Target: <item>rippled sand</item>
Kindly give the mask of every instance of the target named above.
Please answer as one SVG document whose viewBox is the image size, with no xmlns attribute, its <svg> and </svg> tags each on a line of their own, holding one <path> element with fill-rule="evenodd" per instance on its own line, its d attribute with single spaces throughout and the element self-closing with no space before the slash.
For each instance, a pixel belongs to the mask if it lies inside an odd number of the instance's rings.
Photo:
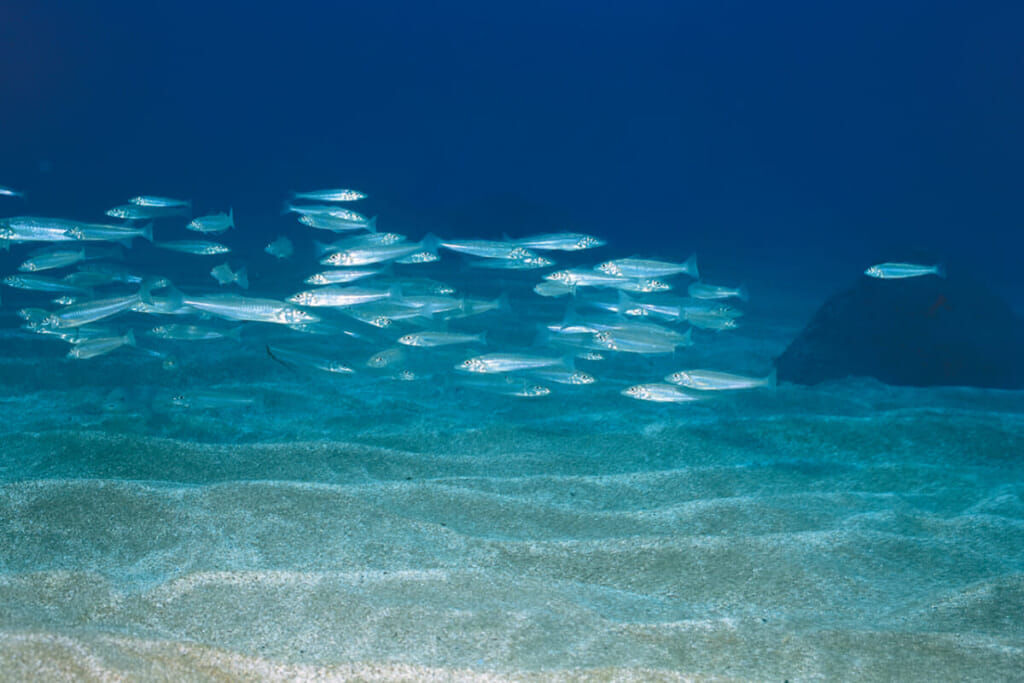
<svg viewBox="0 0 1024 683">
<path fill-rule="evenodd" d="M 720 404 L 716 411 L 683 419 L 661 409 L 628 426 L 597 433 L 566 420 L 478 424 L 429 432 L 369 429 L 353 441 L 217 444 L 77 428 L 7 434 L 0 448 L 5 483 L 0 490 L 0 674 L 3 679 L 348 680 L 1014 680 L 1024 668 L 1024 428 L 1011 394 L 950 391 L 934 404 L 903 410 L 887 389 L 874 387 L 853 403 L 822 390 L 781 388 L 768 404 Z M 795 413 L 789 406 L 813 401 L 820 410 Z"/>
</svg>

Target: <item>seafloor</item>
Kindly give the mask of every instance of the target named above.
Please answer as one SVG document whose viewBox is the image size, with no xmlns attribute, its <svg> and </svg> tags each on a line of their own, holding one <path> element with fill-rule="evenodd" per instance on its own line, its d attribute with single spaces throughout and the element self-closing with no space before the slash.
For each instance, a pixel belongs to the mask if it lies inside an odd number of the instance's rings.
<svg viewBox="0 0 1024 683">
<path fill-rule="evenodd" d="M 596 386 L 564 389 L 538 399 L 492 396 L 439 379 L 400 383 L 382 376 L 339 376 L 294 371 L 267 358 L 264 343 L 281 332 L 249 325 L 241 342 L 209 342 L 180 352 L 176 372 L 129 348 L 87 362 L 64 359 L 65 345 L 21 332 L 7 306 L 0 352 L 0 680 L 660 680 L 1020 681 L 1024 658 L 1024 394 L 962 388 L 892 388 L 865 379 L 737 394 L 685 405 L 649 405 Z M 708 336 L 667 362 L 755 372 L 767 368 L 818 302 L 765 296 L 753 300 L 741 330 Z M 255 406 L 190 409 L 175 406 L 169 397 L 210 386 L 259 399 Z"/>
</svg>

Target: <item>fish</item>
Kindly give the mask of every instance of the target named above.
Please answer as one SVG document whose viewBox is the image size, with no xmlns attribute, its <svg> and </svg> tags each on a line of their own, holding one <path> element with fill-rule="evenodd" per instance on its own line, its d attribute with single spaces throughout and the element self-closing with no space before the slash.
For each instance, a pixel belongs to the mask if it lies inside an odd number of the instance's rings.
<svg viewBox="0 0 1024 683">
<path fill-rule="evenodd" d="M 458 253 L 485 258 L 510 260 L 514 259 L 537 258 L 537 254 L 529 249 L 510 241 L 476 240 L 438 240 L 439 246 Z"/>
<path fill-rule="evenodd" d="M 201 326 L 178 324 L 168 324 L 155 327 L 148 331 L 153 336 L 163 339 L 182 341 L 193 341 L 223 339 L 231 339 L 240 342 L 242 326 L 238 326 L 227 330 Z"/>
<path fill-rule="evenodd" d="M 279 236 L 276 240 L 266 245 L 264 251 L 269 254 L 279 259 L 284 259 L 290 257 L 293 253 L 293 246 L 291 241 L 285 236 Z"/>
<path fill-rule="evenodd" d="M 103 337 L 86 339 L 74 344 L 67 355 L 69 358 L 86 359 L 109 353 L 123 346 L 135 346 L 136 342 L 133 331 L 129 330 L 125 335 L 116 337 Z"/>
<path fill-rule="evenodd" d="M 547 367 L 563 364 L 565 359 L 547 357 L 516 353 L 491 353 L 470 358 L 455 366 L 455 369 L 465 372 L 493 374 Z"/>
<path fill-rule="evenodd" d="M 317 289 L 299 292 L 288 297 L 288 302 L 305 306 L 318 307 L 348 307 L 389 298 L 395 294 L 394 290 L 367 289 L 353 286 L 349 287 L 325 286 Z"/>
<path fill-rule="evenodd" d="M 518 259 L 492 259 L 474 260 L 467 263 L 470 267 L 490 269 L 517 270 L 530 270 L 552 267 L 555 263 L 552 259 L 542 256 L 536 256 Z"/>
<path fill-rule="evenodd" d="M 316 285 L 324 285 L 348 283 L 380 274 L 381 270 L 369 269 L 340 269 L 320 272 L 306 278 L 305 283 Z"/>
<path fill-rule="evenodd" d="M 226 319 L 244 321 L 255 321 L 282 324 L 312 323 L 319 322 L 319 317 L 290 304 L 272 299 L 245 297 L 234 294 L 216 294 L 200 297 L 181 297 L 182 303 L 196 310 L 205 312 Z"/>
<path fill-rule="evenodd" d="M 463 378 L 458 381 L 459 386 L 502 396 L 510 396 L 526 398 L 534 398 L 546 396 L 551 394 L 550 388 L 533 382 L 526 378 L 494 375 L 478 375 L 471 378 Z"/>
<path fill-rule="evenodd" d="M 865 270 L 864 274 L 870 277 L 881 279 L 901 279 L 931 275 L 935 275 L 944 279 L 946 275 L 944 264 L 927 265 L 893 262 L 887 262 L 874 265 Z"/>
<path fill-rule="evenodd" d="M 107 210 L 104 214 L 110 217 L 128 220 L 148 220 L 190 214 L 190 208 L 181 206 L 155 206 L 130 203 L 124 205 L 120 205 Z"/>
<path fill-rule="evenodd" d="M 700 391 L 731 390 L 748 389 L 764 387 L 774 387 L 776 383 L 776 374 L 774 370 L 765 377 L 750 377 L 712 370 L 698 369 L 691 369 L 674 372 L 665 377 L 665 381 L 673 384 Z"/>
<path fill-rule="evenodd" d="M 192 201 L 149 195 L 140 195 L 130 199 L 129 204 L 145 207 L 162 208 L 186 208 L 191 210 L 192 206 Z"/>
<path fill-rule="evenodd" d="M 391 245 L 407 241 L 407 236 L 396 233 L 367 233 L 343 238 L 331 243 L 325 243 L 314 240 L 315 250 L 318 256 L 353 248 L 359 247 L 383 245 Z"/>
<path fill-rule="evenodd" d="M 640 400 L 664 403 L 684 403 L 699 400 L 694 396 L 688 394 L 675 385 L 659 383 L 647 383 L 634 385 L 622 390 L 621 395 Z"/>
<path fill-rule="evenodd" d="M 17 198 L 24 200 L 26 197 L 26 193 L 22 191 L 17 191 L 12 188 L 6 186 L 0 185 L 0 196 L 4 196 L 8 197 Z"/>
<path fill-rule="evenodd" d="M 136 228 L 124 226 L 88 223 L 82 223 L 70 228 L 65 232 L 68 238 L 80 241 L 111 241 L 129 244 L 134 237 L 141 237 L 149 242 L 153 242 L 153 223 L 148 223 L 141 227 Z"/>
<path fill-rule="evenodd" d="M 56 279 L 49 276 L 26 274 L 6 276 L 2 283 L 12 288 L 34 291 L 71 294 L 76 296 L 87 295 L 91 293 L 89 289 L 66 281 Z"/>
<path fill-rule="evenodd" d="M 550 233 L 520 238 L 513 240 L 517 245 L 530 249 L 539 250 L 575 251 L 589 249 L 603 246 L 607 244 L 605 240 L 589 235 L 578 233 Z"/>
<path fill-rule="evenodd" d="M 49 328 L 67 328 L 78 327 L 111 317 L 132 308 L 143 301 L 143 296 L 140 292 L 133 295 L 86 301 L 61 308 L 52 314 L 45 323 Z"/>
<path fill-rule="evenodd" d="M 221 286 L 234 283 L 243 289 L 248 289 L 249 285 L 248 276 L 246 267 L 241 267 L 236 271 L 232 271 L 229 264 L 226 262 L 211 269 L 210 274 Z"/>
<path fill-rule="evenodd" d="M 425 249 L 422 243 L 416 244 L 399 243 L 392 245 L 382 245 L 359 247 L 333 252 L 319 262 L 324 265 L 343 266 L 360 266 L 391 261 L 419 252 Z"/>
<path fill-rule="evenodd" d="M 554 367 L 532 370 L 528 372 L 529 377 L 564 385 L 586 385 L 593 384 L 597 381 L 593 376 L 588 373 L 564 367 L 558 367 Z"/>
<path fill-rule="evenodd" d="M 475 343 L 486 344 L 486 332 L 475 334 L 438 331 L 423 331 L 402 336 L 397 341 L 401 344 L 408 346 L 428 348 Z"/>
<path fill-rule="evenodd" d="M 312 228 L 335 232 L 341 232 L 363 230 L 373 233 L 377 232 L 377 217 L 356 219 L 334 215 L 335 211 L 330 214 L 312 215 L 302 215 L 299 219 L 300 223 Z"/>
<path fill-rule="evenodd" d="M 352 374 L 356 371 L 341 361 L 303 352 L 267 345 L 266 348 L 268 355 L 284 364 L 303 366 L 334 374 Z"/>
<path fill-rule="evenodd" d="M 303 192 L 292 192 L 292 198 L 295 199 L 313 201 L 340 202 L 350 202 L 364 199 L 368 196 L 360 191 L 349 189 L 325 189 Z"/>
<path fill-rule="evenodd" d="M 684 263 L 676 263 L 657 260 L 633 258 L 617 259 L 605 262 L 596 266 L 596 270 L 612 275 L 628 278 L 654 278 L 665 277 L 680 274 L 686 274 L 694 278 L 699 278 L 696 254 L 692 254 Z"/>
<path fill-rule="evenodd" d="M 172 395 L 170 402 L 173 407 L 206 410 L 250 407 L 258 404 L 258 398 L 250 394 L 245 394 L 216 390 L 191 390 Z"/>
<path fill-rule="evenodd" d="M 19 266 L 18 270 L 24 272 L 35 272 L 65 267 L 86 259 L 84 247 L 76 250 L 69 250 L 53 251 L 28 259 Z"/>
<path fill-rule="evenodd" d="M 398 346 L 380 351 L 372 355 L 366 362 L 366 367 L 377 368 L 381 368 L 390 367 L 404 360 L 406 356 L 406 351 Z"/>
<path fill-rule="evenodd" d="M 57 218 L 26 216 L 14 216 L 16 217 L 0 218 L 0 228 L 3 232 L 4 240 L 11 242 L 29 242 L 36 241 L 49 242 L 70 241 L 76 238 L 66 234 L 83 223 L 79 221 Z"/>
<path fill-rule="evenodd" d="M 176 240 L 164 242 L 155 242 L 154 246 L 164 249 L 185 253 L 200 255 L 214 255 L 228 253 L 231 251 L 229 247 L 216 242 L 199 240 Z"/>
<path fill-rule="evenodd" d="M 226 214 L 222 212 L 195 218 L 186 225 L 186 228 L 193 231 L 203 233 L 218 233 L 235 228 L 233 213 L 233 208 L 229 208 L 229 212 Z"/>
<path fill-rule="evenodd" d="M 748 292 L 745 286 L 741 285 L 735 288 L 731 288 L 717 285 L 713 285 L 698 281 L 690 284 L 688 288 L 688 295 L 696 299 L 709 299 L 714 300 L 732 298 L 737 298 L 745 302 L 749 300 Z"/>
</svg>

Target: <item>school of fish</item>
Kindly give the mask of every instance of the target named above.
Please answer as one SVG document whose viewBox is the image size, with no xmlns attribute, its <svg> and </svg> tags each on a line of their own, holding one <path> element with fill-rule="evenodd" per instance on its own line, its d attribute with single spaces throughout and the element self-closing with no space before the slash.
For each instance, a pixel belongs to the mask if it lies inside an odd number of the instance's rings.
<svg viewBox="0 0 1024 683">
<path fill-rule="evenodd" d="M 573 232 L 510 236 L 499 239 L 445 239 L 429 233 L 419 238 L 378 230 L 377 218 L 352 209 L 366 194 L 346 188 L 295 192 L 283 207 L 298 223 L 264 247 L 267 261 L 258 269 L 284 268 L 297 254 L 292 237 L 312 237 L 319 267 L 294 274 L 295 290 L 282 296 L 249 294 L 252 264 L 231 262 L 232 243 L 247 239 L 245 226 L 236 227 L 233 208 L 194 217 L 191 200 L 141 194 L 107 211 L 105 219 L 93 221 L 26 215 L 0 217 L 0 249 L 25 251 L 19 268 L 2 276 L 5 287 L 21 290 L 18 312 L 25 331 L 65 341 L 68 359 L 84 360 L 115 353 L 145 353 L 171 371 L 180 369 L 174 353 L 179 344 L 241 343 L 257 325 L 274 325 L 289 332 L 263 345 L 267 358 L 297 370 L 345 375 L 365 373 L 400 381 L 429 380 L 500 395 L 529 398 L 601 384 L 628 398 L 661 403 L 688 403 L 716 392 L 774 387 L 775 375 L 745 376 L 720 370 L 680 367 L 674 372 L 639 383 L 619 376 L 607 359 L 620 356 L 668 358 L 684 366 L 686 348 L 737 328 L 749 295 L 745 289 L 702 281 L 695 254 L 681 261 L 634 257 L 582 260 L 578 253 L 607 246 L 601 237 Z M 175 405 L 209 407 L 247 405 L 245 398 L 212 394 L 175 397 Z M 132 252 L 153 247 L 172 252 L 158 260 L 167 272 L 133 266 Z M 512 306 L 528 309 L 531 328 L 510 331 L 500 324 Z M 919 273 L 889 265 L 868 275 L 906 278 Z M 0 200 L 25 201 L 25 194 L 0 185 Z M 196 273 L 209 273 L 205 284 L 197 284 Z"/>
</svg>

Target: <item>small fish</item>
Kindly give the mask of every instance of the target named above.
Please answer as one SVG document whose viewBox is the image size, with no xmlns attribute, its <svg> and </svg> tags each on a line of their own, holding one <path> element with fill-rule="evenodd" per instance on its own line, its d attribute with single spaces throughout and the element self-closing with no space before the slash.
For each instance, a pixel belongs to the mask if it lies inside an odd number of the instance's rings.
<svg viewBox="0 0 1024 683">
<path fill-rule="evenodd" d="M 226 214 L 222 212 L 210 215 L 198 217 L 194 219 L 187 224 L 186 228 L 193 231 L 203 233 L 218 233 L 235 228 L 233 213 L 233 208 L 229 208 L 229 212 Z"/>
<path fill-rule="evenodd" d="M 398 343 L 408 346 L 419 347 L 435 347 L 473 343 L 486 344 L 486 333 L 473 334 L 438 331 L 425 331 L 406 335 L 398 339 Z"/>
<path fill-rule="evenodd" d="M 317 289 L 299 292 L 287 298 L 288 302 L 300 305 L 316 307 L 347 307 L 377 301 L 393 296 L 393 290 L 384 290 L 366 289 L 354 286 L 349 287 L 325 286 Z"/>
<path fill-rule="evenodd" d="M 0 196 L 5 196 L 25 200 L 26 193 L 22 191 L 17 191 L 11 188 L 6 186 L 0 185 Z"/>
<path fill-rule="evenodd" d="M 299 365 L 335 374 L 353 374 L 355 371 L 341 361 L 330 359 L 315 355 L 268 345 L 266 349 L 268 354 L 273 358 L 284 364 Z"/>
<path fill-rule="evenodd" d="M 234 283 L 243 289 L 248 289 L 249 285 L 247 270 L 244 266 L 239 268 L 237 271 L 232 271 L 228 263 L 226 262 L 213 268 L 210 272 L 211 276 L 222 286 L 229 284 Z"/>
<path fill-rule="evenodd" d="M 529 249 L 510 241 L 476 240 L 450 240 L 439 242 L 439 246 L 458 253 L 484 258 L 497 259 L 514 259 L 537 258 L 537 254 Z"/>
<path fill-rule="evenodd" d="M 671 384 L 649 383 L 631 386 L 621 391 L 622 395 L 641 400 L 665 403 L 683 403 L 698 400 L 697 398 L 684 392 L 678 387 Z"/>
<path fill-rule="evenodd" d="M 185 214 L 190 212 L 190 208 L 177 206 L 171 207 L 160 207 L 130 203 L 111 208 L 104 213 L 108 216 L 126 220 L 147 220 Z"/>
<path fill-rule="evenodd" d="M 530 249 L 541 250 L 576 251 L 604 246 L 607 242 L 594 236 L 577 233 L 551 233 L 532 236 L 513 240 L 516 244 Z"/>
<path fill-rule="evenodd" d="M 65 281 L 42 275 L 23 274 L 7 276 L 3 279 L 3 283 L 9 287 L 26 290 L 66 294 L 78 296 L 90 294 L 89 289 Z"/>
<path fill-rule="evenodd" d="M 763 387 L 774 387 L 776 383 L 776 375 L 775 371 L 764 377 L 751 377 L 710 370 L 694 369 L 679 371 L 669 375 L 664 379 L 669 383 L 700 391 L 729 390 L 749 389 Z"/>
<path fill-rule="evenodd" d="M 191 341 L 225 339 L 231 339 L 240 342 L 242 325 L 228 330 L 200 326 L 177 324 L 165 324 L 150 329 L 149 334 L 166 340 Z"/>
<path fill-rule="evenodd" d="M 425 249 L 422 244 L 412 244 L 398 243 L 400 244 L 359 247 L 335 252 L 320 260 L 323 265 L 344 266 L 360 266 L 391 261 L 412 255 Z"/>
<path fill-rule="evenodd" d="M 333 211 L 329 214 L 315 215 L 301 215 L 298 222 L 313 228 L 335 232 L 342 232 L 360 230 L 365 230 L 371 233 L 377 232 L 377 217 L 367 218 L 361 216 L 357 219 L 335 215 Z M 358 215 L 353 212 L 345 215 Z"/>
<path fill-rule="evenodd" d="M 128 243 L 135 237 L 141 237 L 149 242 L 153 242 L 153 224 L 149 223 L 139 228 L 135 228 L 124 226 L 86 223 L 82 223 L 71 228 L 66 231 L 66 236 L 70 239 L 82 241 L 110 241 Z"/>
<path fill-rule="evenodd" d="M 406 356 L 406 351 L 398 346 L 380 351 L 372 355 L 366 362 L 367 366 L 373 368 L 381 368 L 390 367 L 404 360 Z"/>
<path fill-rule="evenodd" d="M 888 262 L 871 266 L 864 271 L 867 276 L 880 279 L 901 279 L 931 275 L 935 275 L 941 278 L 945 278 L 945 268 L 943 264 L 927 265 L 893 262 Z"/>
<path fill-rule="evenodd" d="M 553 266 L 555 262 L 551 259 L 543 256 L 538 256 L 520 259 L 487 259 L 470 261 L 468 265 L 477 268 L 510 270 L 529 270 L 545 268 Z"/>
<path fill-rule="evenodd" d="M 319 317 L 285 302 L 269 299 L 245 297 L 234 294 L 216 294 L 202 297 L 183 297 L 181 302 L 193 308 L 226 319 L 242 321 L 255 321 L 290 325 L 294 324 L 319 322 Z"/>
<path fill-rule="evenodd" d="M 737 298 L 744 302 L 749 300 L 748 290 L 743 285 L 733 288 L 708 284 L 698 281 L 690 284 L 688 288 L 688 295 L 696 299 L 714 300 L 730 298 Z"/>
<path fill-rule="evenodd" d="M 547 367 L 563 364 L 563 359 L 514 353 L 493 353 L 474 357 L 466 360 L 460 364 L 454 368 L 465 372 L 482 373 L 501 373 Z"/>
<path fill-rule="evenodd" d="M 303 192 L 292 192 L 293 199 L 312 201 L 341 202 L 350 202 L 364 199 L 368 196 L 360 191 L 349 189 L 326 189 Z"/>
<path fill-rule="evenodd" d="M 176 407 L 204 410 L 251 407 L 257 404 L 257 398 L 250 395 L 243 395 L 235 393 L 216 390 L 208 390 L 204 391 L 196 390 L 177 394 L 171 397 L 171 404 Z"/>
<path fill-rule="evenodd" d="M 135 346 L 136 342 L 132 329 L 123 336 L 117 337 L 109 337 L 93 338 L 87 339 L 75 344 L 67 354 L 69 358 L 82 359 L 86 359 L 109 353 L 125 345 Z"/>
<path fill-rule="evenodd" d="M 534 286 L 533 291 L 541 296 L 548 297 L 559 297 L 569 295 L 575 291 L 575 287 L 558 281 L 543 281 Z"/>
<path fill-rule="evenodd" d="M 326 271 L 312 275 L 305 280 L 306 284 L 320 285 L 339 284 L 348 283 L 379 274 L 382 271 L 370 269 L 339 269 L 335 270 Z"/>
<path fill-rule="evenodd" d="M 191 210 L 192 204 L 192 200 L 183 200 L 157 196 L 143 195 L 130 198 L 129 203 L 137 206 L 159 208 L 186 208 Z"/>
<path fill-rule="evenodd" d="M 265 248 L 265 252 L 279 259 L 284 259 L 290 257 L 293 253 L 293 244 L 286 236 L 279 236 L 276 240 L 268 244 Z"/>
<path fill-rule="evenodd" d="M 77 250 L 67 250 L 53 251 L 28 259 L 19 266 L 18 270 L 24 272 L 34 272 L 65 267 L 81 261 L 85 259 L 85 249 L 81 248 Z"/>
<path fill-rule="evenodd" d="M 618 259 L 603 263 L 597 266 L 596 270 L 612 275 L 629 278 L 651 278 L 664 277 L 679 274 L 687 274 L 694 278 L 698 277 L 696 254 L 692 254 L 684 263 L 676 263 L 656 260 L 632 258 Z"/>
<path fill-rule="evenodd" d="M 222 244 L 215 242 L 199 240 L 177 240 L 165 242 L 154 243 L 154 246 L 169 250 L 198 255 L 214 255 L 227 253 L 231 252 L 230 248 Z"/>
</svg>

